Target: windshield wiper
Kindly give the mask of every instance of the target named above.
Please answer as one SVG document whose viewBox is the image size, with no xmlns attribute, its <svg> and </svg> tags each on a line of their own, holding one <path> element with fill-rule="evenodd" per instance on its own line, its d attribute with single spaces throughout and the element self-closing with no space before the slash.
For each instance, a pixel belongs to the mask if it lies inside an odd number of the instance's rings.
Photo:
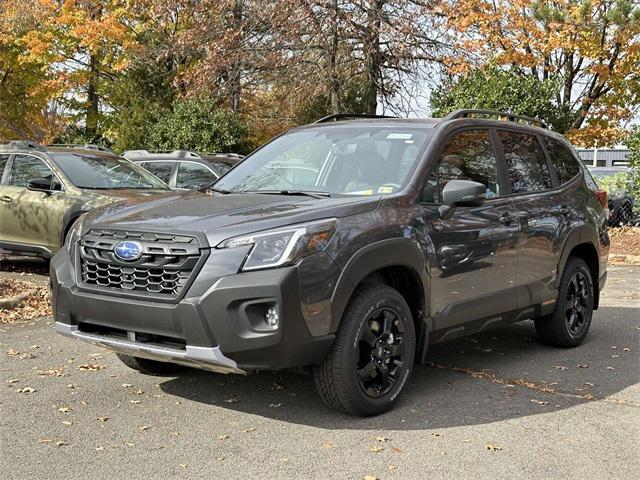
<svg viewBox="0 0 640 480">
<path fill-rule="evenodd" d="M 200 191 L 204 190 L 208 190 L 214 192 L 222 194 L 226 194 L 235 193 L 228 190 L 226 190 L 220 189 L 212 186 L 208 186 L 201 189 L 200 190 Z"/>
<path fill-rule="evenodd" d="M 318 191 L 296 190 L 252 190 L 254 191 L 249 191 L 237 192 L 240 193 L 250 193 L 267 194 L 276 195 L 299 196 L 307 196 L 318 199 L 327 198 L 332 195 L 328 192 Z"/>
</svg>

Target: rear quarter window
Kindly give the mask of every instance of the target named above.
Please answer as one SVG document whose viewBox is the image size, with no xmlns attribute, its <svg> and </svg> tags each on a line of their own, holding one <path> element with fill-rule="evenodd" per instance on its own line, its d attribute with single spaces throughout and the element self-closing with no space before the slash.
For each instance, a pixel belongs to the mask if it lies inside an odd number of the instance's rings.
<svg viewBox="0 0 640 480">
<path fill-rule="evenodd" d="M 552 164 L 555 169 L 559 181 L 562 184 L 566 183 L 575 177 L 580 171 L 580 166 L 578 161 L 569 147 L 563 143 L 555 139 L 548 137 L 544 137 L 544 142 L 548 152 Z"/>
</svg>

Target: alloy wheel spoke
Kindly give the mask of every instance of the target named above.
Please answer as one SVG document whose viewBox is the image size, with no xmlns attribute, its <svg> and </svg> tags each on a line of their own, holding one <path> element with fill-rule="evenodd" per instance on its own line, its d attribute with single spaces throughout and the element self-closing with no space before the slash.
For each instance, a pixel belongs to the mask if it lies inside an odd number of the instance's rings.
<svg viewBox="0 0 640 480">
<path fill-rule="evenodd" d="M 376 344 L 378 338 L 375 334 L 371 329 L 367 323 L 363 329 L 362 335 L 360 339 L 372 347 Z"/>
<path fill-rule="evenodd" d="M 357 373 L 361 380 L 366 381 L 372 380 L 370 379 L 376 376 L 372 375 L 376 370 L 376 363 L 372 358 L 365 366 L 357 370 Z"/>
<path fill-rule="evenodd" d="M 394 344 L 390 345 L 389 344 L 389 348 L 391 357 L 396 357 L 401 355 L 403 350 L 403 338 L 401 337 L 396 337 Z"/>
</svg>

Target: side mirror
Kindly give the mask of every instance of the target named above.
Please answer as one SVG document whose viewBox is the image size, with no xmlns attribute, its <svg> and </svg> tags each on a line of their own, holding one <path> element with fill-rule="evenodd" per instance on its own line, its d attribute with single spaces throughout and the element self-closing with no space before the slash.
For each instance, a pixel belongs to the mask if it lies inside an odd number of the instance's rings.
<svg viewBox="0 0 640 480">
<path fill-rule="evenodd" d="M 27 189 L 35 191 L 47 192 L 47 193 L 51 192 L 51 179 L 43 178 L 37 178 L 31 179 L 27 182 Z"/>
<path fill-rule="evenodd" d="M 442 203 L 450 207 L 465 206 L 470 207 L 482 205 L 486 199 L 486 186 L 477 182 L 466 180 L 451 180 L 444 186 L 442 194 Z"/>
</svg>

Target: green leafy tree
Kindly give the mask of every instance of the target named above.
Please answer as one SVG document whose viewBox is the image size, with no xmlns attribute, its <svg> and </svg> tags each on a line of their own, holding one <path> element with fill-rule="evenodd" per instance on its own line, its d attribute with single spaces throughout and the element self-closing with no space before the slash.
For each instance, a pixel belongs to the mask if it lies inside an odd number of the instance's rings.
<svg viewBox="0 0 640 480">
<path fill-rule="evenodd" d="M 246 141 L 249 132 L 247 126 L 237 114 L 227 111 L 221 110 L 213 100 L 208 98 L 191 98 L 178 100 L 174 103 L 173 110 L 161 116 L 156 124 L 151 127 L 148 141 L 145 146 L 149 148 L 165 150 L 186 149 L 202 152 L 234 152 L 243 153 L 251 148 Z"/>
<path fill-rule="evenodd" d="M 564 133 L 571 127 L 573 115 L 564 107 L 556 105 L 555 99 L 561 86 L 559 82 L 553 78 L 542 80 L 529 76 L 523 76 L 514 71 L 505 71 L 495 67 L 489 67 L 485 69 L 473 70 L 464 75 L 447 79 L 436 89 L 431 98 L 431 106 L 433 110 L 434 116 L 443 116 L 454 110 L 466 108 L 497 110 L 540 118 L 552 126 L 554 130 Z"/>
</svg>

